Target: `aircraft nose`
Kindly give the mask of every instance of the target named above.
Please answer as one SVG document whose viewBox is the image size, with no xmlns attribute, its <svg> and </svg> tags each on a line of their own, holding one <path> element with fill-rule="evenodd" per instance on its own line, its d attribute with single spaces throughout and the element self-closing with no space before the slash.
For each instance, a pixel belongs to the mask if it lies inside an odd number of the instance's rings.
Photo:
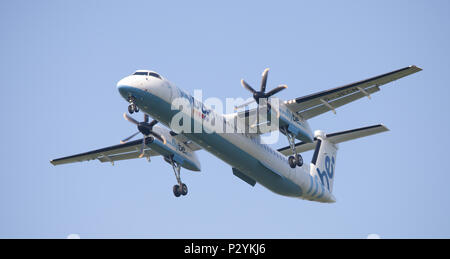
<svg viewBox="0 0 450 259">
<path fill-rule="evenodd" d="M 119 92 L 122 96 L 127 96 L 127 93 L 130 87 L 130 86 L 125 85 L 121 84 L 117 84 L 117 88 Z"/>
<path fill-rule="evenodd" d="M 116 86 L 120 92 L 120 89 L 124 87 L 125 86 L 131 86 L 130 82 L 131 84 L 130 80 L 126 79 L 128 78 L 124 78 L 120 80 L 119 80 L 116 85 Z"/>
<path fill-rule="evenodd" d="M 136 87 L 133 81 L 126 77 L 126 78 L 121 79 L 116 85 L 117 89 L 122 96 L 127 97 L 131 92 Z"/>
</svg>

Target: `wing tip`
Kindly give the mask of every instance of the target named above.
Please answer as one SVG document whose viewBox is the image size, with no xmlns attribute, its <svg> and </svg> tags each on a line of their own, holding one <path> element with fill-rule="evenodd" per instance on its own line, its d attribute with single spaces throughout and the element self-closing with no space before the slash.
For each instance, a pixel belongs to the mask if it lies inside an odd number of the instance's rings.
<svg viewBox="0 0 450 259">
<path fill-rule="evenodd" d="M 384 124 L 380 123 L 379 125 L 383 130 L 384 131 L 390 131 L 390 129 L 386 126 Z"/>
<path fill-rule="evenodd" d="M 408 67 L 411 68 L 415 70 L 416 70 L 416 72 L 422 71 L 423 69 L 415 65 L 412 65 Z"/>
</svg>

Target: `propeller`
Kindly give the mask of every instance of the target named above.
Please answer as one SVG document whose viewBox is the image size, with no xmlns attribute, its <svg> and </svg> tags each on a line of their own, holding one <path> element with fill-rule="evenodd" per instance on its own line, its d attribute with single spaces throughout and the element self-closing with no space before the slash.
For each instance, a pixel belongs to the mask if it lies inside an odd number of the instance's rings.
<svg viewBox="0 0 450 259">
<path fill-rule="evenodd" d="M 139 131 L 126 138 L 120 141 L 121 144 L 125 143 L 140 133 L 144 134 L 143 135 L 143 138 L 141 150 L 141 154 L 140 154 L 139 158 L 142 158 L 144 155 L 144 150 L 146 142 L 146 138 L 151 135 L 152 136 L 158 139 L 165 144 L 166 144 L 166 140 L 163 135 L 161 135 L 153 130 L 153 126 L 154 126 L 159 122 L 156 120 L 152 120 L 149 124 L 149 116 L 146 114 L 144 114 L 144 120 L 143 122 L 139 122 L 133 118 L 127 115 L 129 114 L 125 113 L 123 115 L 126 120 L 136 125 Z"/>
<path fill-rule="evenodd" d="M 246 89 L 252 93 L 253 97 L 257 104 L 259 104 L 259 100 L 264 98 L 265 100 L 288 87 L 285 85 L 280 85 L 277 87 L 273 89 L 268 92 L 266 92 L 267 77 L 268 77 L 269 68 L 267 68 L 263 71 L 262 75 L 262 79 L 261 84 L 260 91 L 257 91 L 253 88 L 246 82 L 242 79 L 241 82 L 242 86 Z"/>
</svg>

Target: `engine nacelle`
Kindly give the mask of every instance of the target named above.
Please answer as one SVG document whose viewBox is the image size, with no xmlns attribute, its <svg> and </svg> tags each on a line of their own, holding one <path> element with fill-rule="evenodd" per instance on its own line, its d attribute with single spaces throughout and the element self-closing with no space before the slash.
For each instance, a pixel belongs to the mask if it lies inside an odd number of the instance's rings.
<svg viewBox="0 0 450 259">
<path fill-rule="evenodd" d="M 289 109 L 283 104 L 280 104 L 279 114 L 280 112 L 279 123 L 280 130 L 284 135 L 286 130 L 294 135 L 296 139 L 300 140 L 304 142 L 309 143 L 313 142 L 314 136 L 308 122 L 300 117 Z"/>
</svg>

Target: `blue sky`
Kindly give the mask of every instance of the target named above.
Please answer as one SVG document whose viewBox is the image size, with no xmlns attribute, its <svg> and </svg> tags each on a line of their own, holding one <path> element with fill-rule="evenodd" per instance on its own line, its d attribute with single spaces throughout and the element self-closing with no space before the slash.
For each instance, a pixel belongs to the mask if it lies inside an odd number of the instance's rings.
<svg viewBox="0 0 450 259">
<path fill-rule="evenodd" d="M 446 1 L 398 1 L 83 1 L 0 1 L 0 68 L 3 97 L 0 111 L 3 119 L 0 172 L 0 237 L 64 238 L 73 232 L 85 238 L 109 237 L 190 238 L 212 237 L 239 238 L 270 238 L 325 237 L 364 238 L 373 232 L 385 238 L 405 237 L 450 237 L 450 175 L 447 168 L 450 126 L 447 99 L 450 94 L 448 83 L 450 52 L 450 3 Z M 117 81 L 137 69 L 151 69 L 157 71 L 181 88 L 188 90 L 203 89 L 203 97 L 247 97 L 248 93 L 239 84 L 241 77 L 255 85 L 259 84 L 261 72 L 267 67 L 271 68 L 268 85 L 288 84 L 289 88 L 277 96 L 286 99 L 303 96 L 401 68 L 413 64 L 423 67 L 424 71 L 387 85 L 370 100 L 363 99 L 310 121 L 312 128 L 332 132 L 380 123 L 384 123 L 392 131 L 341 145 L 337 157 L 334 191 L 338 203 L 329 205 L 278 196 L 258 185 L 254 189 L 232 175 L 231 167 L 203 150 L 198 153 L 202 163 L 202 173 L 183 171 L 182 176 L 191 191 L 187 197 L 175 199 L 171 189 L 176 180 L 168 164 L 156 157 L 149 165 L 144 159 L 119 162 L 113 167 L 96 161 L 53 167 L 48 160 L 114 144 L 136 130 L 121 117 L 127 106 L 115 87 Z M 311 154 L 307 153 L 304 160 L 310 160 Z"/>
</svg>

